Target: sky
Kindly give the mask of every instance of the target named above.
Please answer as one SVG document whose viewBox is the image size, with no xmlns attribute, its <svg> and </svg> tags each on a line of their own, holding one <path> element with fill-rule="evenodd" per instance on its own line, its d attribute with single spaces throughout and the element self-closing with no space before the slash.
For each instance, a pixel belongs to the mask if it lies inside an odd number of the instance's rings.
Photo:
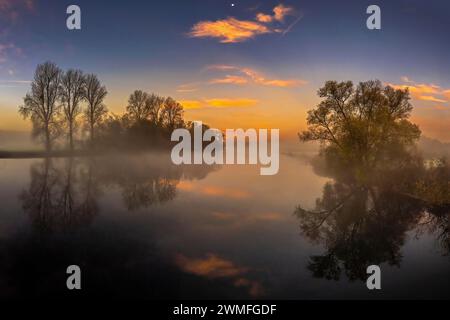
<svg viewBox="0 0 450 320">
<path fill-rule="evenodd" d="M 425 1 L 409 0 L 376 1 L 354 0 L 330 1 L 206 0 L 152 1 L 64 0 L 0 0 L 0 130 L 28 130 L 30 123 L 21 119 L 17 110 L 28 90 L 37 64 L 50 60 L 64 69 L 76 68 L 88 73 L 96 73 L 108 89 L 106 104 L 116 114 L 124 113 L 129 94 L 137 89 L 172 97 L 183 103 L 187 120 L 200 120 L 216 128 L 279 128 L 282 136 L 291 137 L 306 127 L 306 113 L 320 101 L 315 92 L 328 80 L 351 80 L 355 82 L 378 79 L 397 88 L 410 88 L 414 108 L 412 119 L 428 137 L 450 142 L 450 41 L 448 41 L 450 2 L 442 0 Z M 368 30 L 366 26 L 366 7 L 375 3 L 381 7 L 381 30 Z M 66 25 L 66 7 L 76 3 L 81 9 L 81 30 L 67 30 Z"/>
</svg>

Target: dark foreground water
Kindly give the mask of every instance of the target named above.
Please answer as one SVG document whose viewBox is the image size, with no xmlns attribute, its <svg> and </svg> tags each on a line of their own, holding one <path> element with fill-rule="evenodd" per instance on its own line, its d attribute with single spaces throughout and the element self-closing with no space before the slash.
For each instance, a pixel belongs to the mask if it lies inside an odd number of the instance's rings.
<svg viewBox="0 0 450 320">
<path fill-rule="evenodd" d="M 175 167 L 165 155 L 150 154 L 145 156 L 62 159 L 0 160 L 0 298 L 66 296 L 98 297 L 181 298 L 233 299 L 240 298 L 308 299 L 329 298 L 450 298 L 450 272 L 448 215 L 436 216 L 415 210 L 414 205 L 398 199 L 386 198 L 385 205 L 375 219 L 356 207 L 349 209 L 350 215 L 338 218 L 321 230 L 321 237 L 313 237 L 302 232 L 300 227 L 307 218 L 294 215 L 295 207 L 313 208 L 329 179 L 316 176 L 307 161 L 282 155 L 279 175 L 273 176 L 259 176 L 259 168 L 251 166 L 193 167 Z M 382 290 L 376 292 L 367 290 L 364 278 L 368 264 L 380 264 L 382 272 Z M 82 272 L 82 291 L 76 292 L 66 290 L 66 267 L 72 264 L 80 265 Z"/>
</svg>

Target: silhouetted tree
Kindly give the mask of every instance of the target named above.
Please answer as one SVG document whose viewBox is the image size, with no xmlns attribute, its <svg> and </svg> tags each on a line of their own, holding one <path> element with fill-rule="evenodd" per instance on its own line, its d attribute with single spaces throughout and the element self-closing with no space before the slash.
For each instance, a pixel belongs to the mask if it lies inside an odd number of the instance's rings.
<svg viewBox="0 0 450 320">
<path fill-rule="evenodd" d="M 106 97 L 107 93 L 105 86 L 102 86 L 96 75 L 90 74 L 85 77 L 86 88 L 85 91 L 85 98 L 88 103 L 88 105 L 85 111 L 85 118 L 87 122 L 89 128 L 90 134 L 91 146 L 93 144 L 95 137 L 95 129 L 101 122 L 103 118 L 108 112 L 107 107 L 103 103 L 104 98 Z"/>
<path fill-rule="evenodd" d="M 80 104 L 85 96 L 85 79 L 81 70 L 76 70 L 70 69 L 63 74 L 60 85 L 59 89 L 59 93 L 61 101 L 63 108 L 64 117 L 68 128 L 68 136 L 70 149 L 73 150 L 74 148 L 73 136 L 76 128 L 77 122 L 77 117 L 81 112 L 81 108 Z"/>
<path fill-rule="evenodd" d="M 391 165 L 397 164 L 396 158 L 404 159 L 404 155 L 420 136 L 420 129 L 408 120 L 412 109 L 408 90 L 396 90 L 389 86 L 383 87 L 380 81 L 372 81 L 362 82 L 355 88 L 351 81 L 343 82 L 327 81 L 324 87 L 319 89 L 318 94 L 324 100 L 314 109 L 309 111 L 307 119 L 308 129 L 299 135 L 301 140 L 306 141 L 316 140 L 322 142 L 322 152 L 325 156 L 331 154 L 335 162 L 340 162 L 345 166 L 353 166 L 355 175 L 361 178 L 378 165 L 388 161 Z"/>
<path fill-rule="evenodd" d="M 54 63 L 46 62 L 46 63 L 38 65 L 35 72 L 34 79 L 31 85 L 31 92 L 26 95 L 24 99 L 24 105 L 19 107 L 19 113 L 25 118 L 31 118 L 33 125 L 33 137 L 43 136 L 45 147 L 48 153 L 51 149 L 53 139 L 59 135 L 60 123 L 58 119 L 60 109 L 58 105 L 59 88 L 62 72 Z"/>
<path fill-rule="evenodd" d="M 183 126 L 184 123 L 183 118 L 184 113 L 183 106 L 179 103 L 170 97 L 166 98 L 162 112 L 163 122 L 166 128 L 170 130 Z"/>
<path fill-rule="evenodd" d="M 311 257 L 308 267 L 315 277 L 338 281 L 343 270 L 350 280 L 358 279 L 363 281 L 367 279 L 366 269 L 368 265 L 374 264 L 378 265 L 386 262 L 392 265 L 400 265 L 402 256 L 401 248 L 405 242 L 408 232 L 416 227 L 421 219 L 423 211 L 420 201 L 398 194 L 351 186 L 337 182 L 338 183 L 327 183 L 324 187 L 322 198 L 316 200 L 316 208 L 312 211 L 306 210 L 299 206 L 294 213 L 299 219 L 302 233 L 313 242 L 326 245 L 326 252 L 321 255 L 316 255 Z"/>
<path fill-rule="evenodd" d="M 151 112 L 151 106 L 149 102 L 149 96 L 147 93 L 140 90 L 136 90 L 130 95 L 126 109 L 129 116 L 133 121 L 138 122 L 149 119 Z"/>
<path fill-rule="evenodd" d="M 155 94 L 152 94 L 148 96 L 148 100 L 147 102 L 150 108 L 150 121 L 158 127 L 161 127 L 163 119 L 163 110 L 165 99 Z"/>
</svg>

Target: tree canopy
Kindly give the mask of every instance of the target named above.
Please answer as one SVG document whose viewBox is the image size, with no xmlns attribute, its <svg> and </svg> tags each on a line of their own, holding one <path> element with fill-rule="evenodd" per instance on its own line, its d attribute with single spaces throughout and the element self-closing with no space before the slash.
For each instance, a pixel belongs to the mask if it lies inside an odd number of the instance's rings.
<svg viewBox="0 0 450 320">
<path fill-rule="evenodd" d="M 421 132 L 418 126 L 408 120 L 413 108 L 410 102 L 410 97 L 407 89 L 403 90 L 395 89 L 389 86 L 383 86 L 379 80 L 362 82 L 356 86 L 350 81 L 343 82 L 327 81 L 323 87 L 318 90 L 318 94 L 323 100 L 313 109 L 308 112 L 307 122 L 308 126 L 307 130 L 298 135 L 302 141 L 321 141 L 323 154 L 333 155 L 334 161 L 339 161 L 346 166 L 353 166 L 364 170 L 369 168 L 373 168 L 384 161 L 388 161 L 393 164 L 404 155 L 420 136 Z"/>
</svg>

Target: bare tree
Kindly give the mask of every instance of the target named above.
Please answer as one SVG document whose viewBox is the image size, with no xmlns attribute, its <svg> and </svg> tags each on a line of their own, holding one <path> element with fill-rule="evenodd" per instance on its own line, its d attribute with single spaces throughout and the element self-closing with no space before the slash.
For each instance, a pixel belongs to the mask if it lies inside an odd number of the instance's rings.
<svg viewBox="0 0 450 320">
<path fill-rule="evenodd" d="M 179 103 L 170 97 L 167 97 L 164 103 L 164 106 L 162 111 L 163 123 L 168 130 L 172 130 L 183 125 L 183 115 L 184 113 L 183 106 Z"/>
<path fill-rule="evenodd" d="M 151 106 L 149 103 L 149 96 L 147 93 L 140 90 L 136 90 L 130 95 L 126 109 L 130 117 L 133 121 L 138 122 L 149 118 L 151 114 Z"/>
<path fill-rule="evenodd" d="M 54 63 L 46 62 L 46 63 L 38 65 L 35 72 L 34 79 L 31 85 L 31 91 L 24 97 L 24 105 L 19 107 L 19 112 L 25 119 L 30 118 L 33 124 L 33 136 L 42 136 L 44 141 L 45 147 L 47 152 L 51 151 L 52 145 L 52 140 L 57 136 L 59 129 L 59 124 L 58 117 L 60 108 L 57 102 L 59 93 L 58 89 L 60 84 L 62 71 Z"/>
<path fill-rule="evenodd" d="M 155 94 L 152 94 L 148 97 L 147 102 L 148 106 L 150 110 L 150 118 L 152 122 L 158 126 L 160 126 L 162 122 L 163 109 L 165 100 L 164 98 Z"/>
<path fill-rule="evenodd" d="M 65 73 L 63 74 L 59 89 L 59 93 L 61 102 L 63 107 L 64 116 L 66 123 L 68 127 L 68 136 L 70 148 L 72 150 L 74 149 L 73 136 L 77 123 L 77 116 L 81 113 L 81 109 L 80 102 L 84 100 L 85 94 L 85 80 L 83 74 L 81 70 L 76 70 L 70 69 Z"/>
<path fill-rule="evenodd" d="M 95 138 L 95 127 L 99 125 L 103 118 L 108 112 L 107 107 L 102 103 L 107 94 L 106 86 L 102 86 L 96 75 L 90 74 L 85 77 L 86 88 L 85 91 L 85 98 L 88 103 L 87 109 L 85 111 L 85 117 L 89 127 L 90 132 L 91 146 Z"/>
</svg>

